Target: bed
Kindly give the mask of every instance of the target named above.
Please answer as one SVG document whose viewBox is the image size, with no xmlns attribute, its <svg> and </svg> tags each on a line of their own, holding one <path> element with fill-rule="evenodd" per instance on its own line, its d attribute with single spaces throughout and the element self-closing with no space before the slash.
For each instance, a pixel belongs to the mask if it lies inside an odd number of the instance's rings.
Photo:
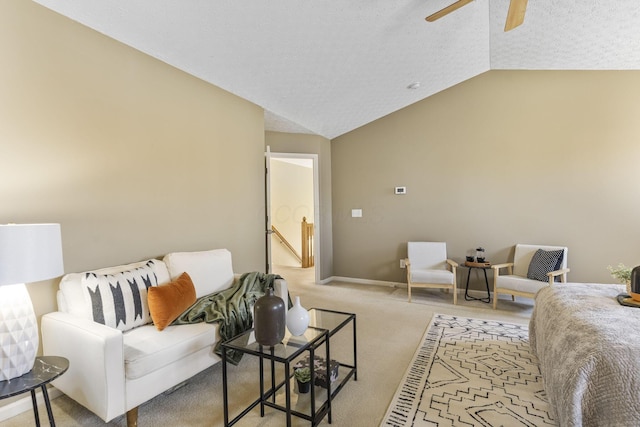
<svg viewBox="0 0 640 427">
<path fill-rule="evenodd" d="M 640 308 L 621 306 L 615 297 L 626 290 L 622 285 L 573 283 L 545 287 L 537 293 L 529 328 L 531 349 L 538 358 L 547 396 L 552 410 L 552 414 L 560 426 L 640 426 Z"/>
</svg>

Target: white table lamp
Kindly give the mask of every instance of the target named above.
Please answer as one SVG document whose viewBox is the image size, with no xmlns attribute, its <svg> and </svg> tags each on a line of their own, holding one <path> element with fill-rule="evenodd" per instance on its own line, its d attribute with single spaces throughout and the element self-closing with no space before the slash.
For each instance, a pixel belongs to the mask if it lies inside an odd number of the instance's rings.
<svg viewBox="0 0 640 427">
<path fill-rule="evenodd" d="M 10 224 L 0 226 L 0 382 L 21 376 L 30 371 L 33 367 L 39 344 L 37 320 L 25 284 L 58 277 L 64 273 L 63 266 L 60 224 Z"/>
</svg>

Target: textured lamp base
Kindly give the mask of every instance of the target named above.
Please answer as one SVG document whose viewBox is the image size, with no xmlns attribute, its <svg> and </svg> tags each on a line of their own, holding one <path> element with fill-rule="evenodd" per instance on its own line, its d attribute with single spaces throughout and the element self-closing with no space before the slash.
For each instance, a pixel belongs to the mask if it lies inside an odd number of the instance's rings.
<svg viewBox="0 0 640 427">
<path fill-rule="evenodd" d="M 30 297 L 24 284 L 0 286 L 0 381 L 6 381 L 21 376 L 30 371 L 33 367 L 39 343 L 37 322 Z"/>
</svg>

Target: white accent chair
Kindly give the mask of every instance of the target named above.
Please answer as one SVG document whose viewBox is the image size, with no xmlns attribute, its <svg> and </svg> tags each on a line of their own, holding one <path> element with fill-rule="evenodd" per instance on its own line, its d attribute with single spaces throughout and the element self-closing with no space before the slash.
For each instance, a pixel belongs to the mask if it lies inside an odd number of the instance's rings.
<svg viewBox="0 0 640 427">
<path fill-rule="evenodd" d="M 457 302 L 457 291 L 456 268 L 459 265 L 454 261 L 447 258 L 446 242 L 408 242 L 408 258 L 405 260 L 407 272 L 408 292 L 408 301 L 411 302 L 411 298 L 412 288 L 443 288 L 447 290 L 452 289 L 454 306 Z"/>
<path fill-rule="evenodd" d="M 515 301 L 515 296 L 520 296 L 528 298 L 533 298 L 538 291 L 544 287 L 553 285 L 558 276 L 562 283 L 566 282 L 566 275 L 570 270 L 567 266 L 568 247 L 524 244 L 516 244 L 515 249 L 513 262 L 492 265 L 494 275 L 493 308 L 497 308 L 498 294 L 508 294 L 512 296 L 512 301 Z M 527 278 L 530 263 L 534 255 L 539 248 L 545 251 L 563 250 L 563 255 L 560 267 L 558 270 L 551 271 L 545 274 L 548 278 L 548 282 Z M 501 269 L 506 269 L 506 274 L 500 274 Z"/>
</svg>

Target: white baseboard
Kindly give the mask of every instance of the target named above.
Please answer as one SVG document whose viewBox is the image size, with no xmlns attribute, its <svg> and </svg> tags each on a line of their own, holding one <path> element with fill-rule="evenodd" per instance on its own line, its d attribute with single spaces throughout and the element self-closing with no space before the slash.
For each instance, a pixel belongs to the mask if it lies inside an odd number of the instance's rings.
<svg viewBox="0 0 640 427">
<path fill-rule="evenodd" d="M 328 278 L 321 281 L 320 284 L 327 284 L 331 282 L 336 281 L 352 283 L 370 285 L 375 285 L 391 287 L 395 288 L 400 287 L 407 287 L 406 283 L 403 283 L 384 281 L 365 279 L 353 278 L 338 276 L 332 276 Z"/>
<path fill-rule="evenodd" d="M 321 281 L 320 284 L 325 285 L 335 281 L 368 285 L 375 285 L 396 288 L 407 288 L 407 283 L 383 281 L 366 279 L 353 278 L 338 276 L 332 276 Z M 479 290 L 469 289 L 468 294 L 476 298 L 486 298 L 486 290 Z M 457 287 L 458 295 L 464 295 L 465 291 L 464 286 L 463 288 Z"/>
<path fill-rule="evenodd" d="M 24 397 L 1 407 L 0 408 L 0 422 L 5 421 L 27 411 L 33 412 L 32 401 L 30 391 L 23 394 Z M 62 395 L 63 393 L 54 387 L 49 387 L 47 390 L 50 401 Z M 38 405 L 44 405 L 44 398 L 41 391 L 36 391 L 36 397 Z M 47 415 L 47 413 L 40 410 L 39 415 L 41 419 L 41 424 L 46 425 Z"/>
</svg>

